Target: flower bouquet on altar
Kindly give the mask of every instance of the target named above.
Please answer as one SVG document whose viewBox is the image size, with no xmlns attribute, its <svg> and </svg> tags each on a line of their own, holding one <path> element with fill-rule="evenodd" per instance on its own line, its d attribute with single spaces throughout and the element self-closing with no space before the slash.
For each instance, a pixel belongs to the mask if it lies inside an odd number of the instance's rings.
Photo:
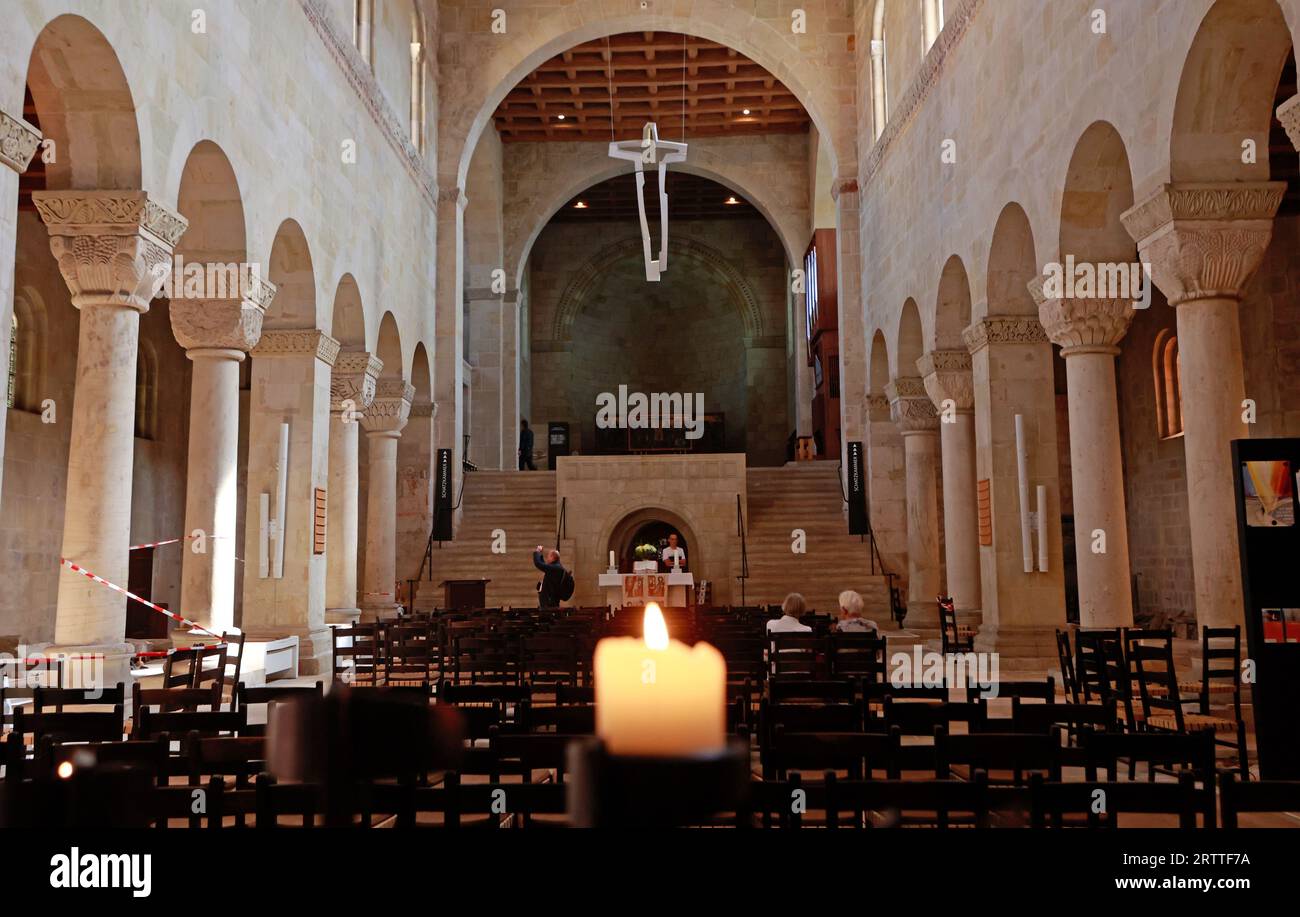
<svg viewBox="0 0 1300 917">
<path fill-rule="evenodd" d="M 637 546 L 634 550 L 634 556 L 633 573 L 654 573 L 658 571 L 658 562 L 659 550 L 653 545 L 647 543 Z"/>
</svg>

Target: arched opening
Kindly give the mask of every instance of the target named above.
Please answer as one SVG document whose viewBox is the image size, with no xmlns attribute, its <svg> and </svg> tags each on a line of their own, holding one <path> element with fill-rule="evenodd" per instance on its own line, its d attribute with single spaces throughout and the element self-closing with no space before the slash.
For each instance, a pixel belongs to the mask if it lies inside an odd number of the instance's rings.
<svg viewBox="0 0 1300 917">
<path fill-rule="evenodd" d="M 923 352 L 923 332 L 918 306 L 910 297 L 904 304 L 900 314 L 895 351 L 898 359 L 896 377 L 915 377 L 919 375 L 917 363 Z"/>
<path fill-rule="evenodd" d="M 996 223 L 991 241 L 986 280 L 987 314 L 992 315 L 1038 315 L 1038 309 L 1028 289 L 1029 282 L 1037 277 L 1038 271 L 1033 234 L 1027 215 L 1020 205 L 1013 202 L 1003 208 Z"/>
<path fill-rule="evenodd" d="M 669 535 L 677 534 L 679 544 L 686 552 L 686 568 L 693 571 L 697 581 L 702 578 L 706 569 L 707 560 L 703 553 L 703 548 L 688 523 L 678 514 L 661 507 L 646 507 L 630 513 L 614 525 L 607 540 L 604 554 L 612 550 L 619 563 L 619 571 L 630 572 L 635 559 L 635 549 L 639 545 L 648 543 L 656 547 L 667 543 Z"/>
<path fill-rule="evenodd" d="M 43 398 L 40 394 L 43 384 L 47 334 L 45 308 L 40 296 L 34 289 L 16 291 L 10 331 L 7 408 L 31 412 L 38 412 Z"/>
<path fill-rule="evenodd" d="M 134 425 L 136 439 L 154 440 L 157 436 L 158 394 L 158 356 L 154 345 L 148 341 L 141 341 L 137 358 L 135 413 Z"/>
<path fill-rule="evenodd" d="M 1181 388 L 1179 376 L 1178 343 L 1177 335 L 1169 328 L 1161 330 L 1157 336 L 1152 354 L 1153 387 L 1156 404 L 1157 435 L 1161 440 L 1181 436 L 1183 431 Z"/>
</svg>

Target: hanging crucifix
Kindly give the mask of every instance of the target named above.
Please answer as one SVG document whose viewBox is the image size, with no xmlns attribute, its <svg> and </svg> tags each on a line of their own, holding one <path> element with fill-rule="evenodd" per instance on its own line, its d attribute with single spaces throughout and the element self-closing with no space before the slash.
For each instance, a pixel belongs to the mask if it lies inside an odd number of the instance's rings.
<svg viewBox="0 0 1300 917">
<path fill-rule="evenodd" d="M 668 229 L 667 194 L 665 188 L 667 164 L 685 162 L 687 154 L 687 144 L 660 140 L 655 122 L 647 122 L 641 139 L 609 143 L 609 157 L 635 162 L 637 198 L 647 281 L 658 282 L 662 273 L 667 270 L 667 233 Z M 644 197 L 645 166 L 658 164 L 660 235 L 658 258 L 651 258 L 651 238 Z"/>
</svg>

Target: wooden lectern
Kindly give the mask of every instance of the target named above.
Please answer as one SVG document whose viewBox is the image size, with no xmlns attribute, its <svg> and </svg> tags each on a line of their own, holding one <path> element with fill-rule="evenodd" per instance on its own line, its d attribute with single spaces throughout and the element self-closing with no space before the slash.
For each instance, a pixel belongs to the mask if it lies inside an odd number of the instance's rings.
<svg viewBox="0 0 1300 917">
<path fill-rule="evenodd" d="M 462 580 L 446 580 L 441 583 L 444 589 L 444 608 L 448 610 L 455 610 L 478 609 L 486 607 L 486 585 L 491 581 L 488 579 L 466 579 Z"/>
</svg>

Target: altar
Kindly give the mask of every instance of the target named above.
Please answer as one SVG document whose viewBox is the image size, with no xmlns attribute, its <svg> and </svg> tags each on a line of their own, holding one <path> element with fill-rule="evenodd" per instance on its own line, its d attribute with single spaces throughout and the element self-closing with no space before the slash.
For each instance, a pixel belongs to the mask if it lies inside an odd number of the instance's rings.
<svg viewBox="0 0 1300 917">
<path fill-rule="evenodd" d="M 644 605 L 652 601 L 667 607 L 687 607 L 693 594 L 694 582 L 693 575 L 688 572 L 650 573 L 606 573 L 599 574 L 598 583 L 606 598 L 605 604 L 613 608 Z"/>
</svg>

